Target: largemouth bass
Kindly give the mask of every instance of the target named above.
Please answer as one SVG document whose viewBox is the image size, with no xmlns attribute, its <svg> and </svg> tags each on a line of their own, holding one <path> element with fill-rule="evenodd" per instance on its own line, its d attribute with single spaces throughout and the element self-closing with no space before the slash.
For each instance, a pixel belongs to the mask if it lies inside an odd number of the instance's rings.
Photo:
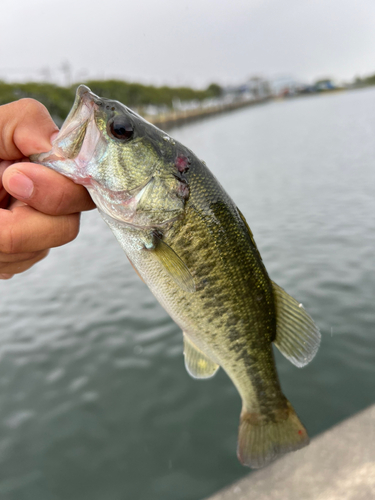
<svg viewBox="0 0 375 500">
<path fill-rule="evenodd" d="M 183 331 L 185 363 L 188 373 L 196 378 L 208 378 L 214 375 L 221 365 L 235 385 L 242 399 L 238 445 L 238 460 L 253 468 L 262 467 L 284 453 L 301 448 L 310 442 L 306 430 L 281 390 L 273 356 L 272 343 L 297 367 L 305 366 L 316 354 L 320 340 L 320 334 L 312 319 L 300 304 L 269 278 L 251 231 L 243 215 L 206 166 L 187 148 L 119 102 L 96 96 L 82 84 L 77 90 L 75 102 L 49 152 L 32 156 L 31 160 L 49 167 L 86 187 L 104 219 L 112 230 L 133 266 L 161 304 Z"/>
</svg>

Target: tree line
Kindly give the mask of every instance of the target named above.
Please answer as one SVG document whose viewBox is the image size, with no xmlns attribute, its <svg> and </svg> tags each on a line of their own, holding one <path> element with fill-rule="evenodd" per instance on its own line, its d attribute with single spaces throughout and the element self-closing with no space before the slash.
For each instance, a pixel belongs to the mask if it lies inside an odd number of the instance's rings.
<svg viewBox="0 0 375 500">
<path fill-rule="evenodd" d="M 172 107 L 175 100 L 182 101 L 203 100 L 220 96 L 222 91 L 220 86 L 213 83 L 203 90 L 199 90 L 186 87 L 170 87 L 166 86 L 158 87 L 150 85 L 145 85 L 117 80 L 92 80 L 84 83 L 96 94 L 103 97 L 117 100 L 132 108 L 141 109 L 149 105 Z M 5 104 L 26 97 L 31 97 L 43 103 L 47 108 L 55 121 L 60 122 L 65 119 L 73 103 L 77 86 L 64 87 L 49 83 L 30 82 L 26 83 L 6 83 L 0 81 L 0 105 Z"/>
</svg>

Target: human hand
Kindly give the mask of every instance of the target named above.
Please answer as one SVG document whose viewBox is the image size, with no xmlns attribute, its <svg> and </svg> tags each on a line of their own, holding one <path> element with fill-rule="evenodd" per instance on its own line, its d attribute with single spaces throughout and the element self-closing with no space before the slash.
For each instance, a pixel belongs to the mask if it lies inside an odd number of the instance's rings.
<svg viewBox="0 0 375 500">
<path fill-rule="evenodd" d="M 85 188 L 75 184 L 70 180 L 46 167 L 28 162 L 27 157 L 32 154 L 51 150 L 50 140 L 58 130 L 45 107 L 40 103 L 32 99 L 22 99 L 16 102 L 0 106 L 0 279 L 7 279 L 28 269 L 47 255 L 50 248 L 60 246 L 71 241 L 77 236 L 79 229 L 79 212 L 96 207 Z"/>
</svg>

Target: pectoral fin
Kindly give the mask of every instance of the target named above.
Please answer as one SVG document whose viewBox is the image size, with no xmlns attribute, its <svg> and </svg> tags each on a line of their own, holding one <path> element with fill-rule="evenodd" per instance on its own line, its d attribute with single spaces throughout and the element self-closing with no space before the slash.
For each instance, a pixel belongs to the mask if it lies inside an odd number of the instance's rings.
<svg viewBox="0 0 375 500">
<path fill-rule="evenodd" d="M 208 378 L 213 377 L 220 366 L 214 362 L 201 351 L 189 338 L 184 331 L 184 347 L 185 365 L 186 369 L 190 375 L 194 378 Z"/>
<path fill-rule="evenodd" d="M 276 330 L 276 338 L 274 343 L 283 355 L 298 367 L 303 367 L 311 361 L 317 352 L 321 338 L 319 330 L 310 316 L 298 302 L 275 283 L 272 281 L 276 308 L 276 319 L 277 323 Z"/>
<path fill-rule="evenodd" d="M 195 285 L 193 277 L 185 264 L 172 248 L 159 238 L 156 238 L 155 247 L 151 250 L 155 256 L 162 265 L 167 273 L 177 285 L 185 291 L 190 293 L 195 292 Z"/>
</svg>

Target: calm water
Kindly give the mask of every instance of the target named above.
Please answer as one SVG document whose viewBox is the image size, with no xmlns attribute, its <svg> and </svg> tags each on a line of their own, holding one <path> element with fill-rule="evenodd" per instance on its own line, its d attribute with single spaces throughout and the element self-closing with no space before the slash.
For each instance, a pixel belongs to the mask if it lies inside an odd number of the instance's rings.
<svg viewBox="0 0 375 500">
<path fill-rule="evenodd" d="M 0 282 L 0 498 L 6 500 L 199 500 L 249 472 L 238 464 L 235 453 L 240 400 L 232 384 L 222 371 L 213 379 L 206 381 L 191 380 L 184 370 L 181 333 L 134 273 L 116 240 L 95 211 L 83 216 L 81 235 L 73 244 L 52 251 L 49 258 L 28 272 L 8 282 Z M 301 371 L 277 354 L 278 368 L 283 388 L 312 437 L 375 401 L 375 93 L 372 89 L 268 104 L 235 112 L 171 131 L 171 135 L 186 144 L 205 160 L 246 216 L 271 277 L 303 303 L 320 326 L 323 338 L 321 348 L 313 363 Z"/>
</svg>

